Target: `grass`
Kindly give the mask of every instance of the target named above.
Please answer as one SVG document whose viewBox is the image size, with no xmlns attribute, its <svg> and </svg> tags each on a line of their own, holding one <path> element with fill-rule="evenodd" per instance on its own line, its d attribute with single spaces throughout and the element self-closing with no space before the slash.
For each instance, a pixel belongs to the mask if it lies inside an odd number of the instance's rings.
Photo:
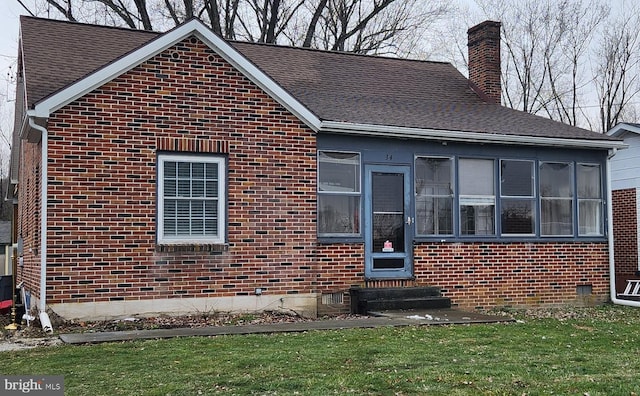
<svg viewBox="0 0 640 396">
<path fill-rule="evenodd" d="M 173 339 L 77 346 L 63 346 L 0 354 L 0 373 L 7 375 L 30 374 L 65 375 L 65 395 L 295 395 L 365 394 L 386 395 L 634 395 L 640 391 L 640 310 L 627 307 L 608 306 L 589 310 L 570 318 L 525 318 L 516 323 L 504 324 L 363 329 L 282 334 Z"/>
</svg>

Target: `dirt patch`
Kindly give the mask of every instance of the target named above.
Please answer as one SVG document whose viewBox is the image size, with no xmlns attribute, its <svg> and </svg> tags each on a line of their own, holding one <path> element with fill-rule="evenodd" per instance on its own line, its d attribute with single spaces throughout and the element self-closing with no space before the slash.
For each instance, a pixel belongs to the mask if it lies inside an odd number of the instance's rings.
<svg viewBox="0 0 640 396">
<path fill-rule="evenodd" d="M 554 319 L 559 321 L 578 320 L 603 320 L 611 322 L 635 320 L 640 318 L 640 309 L 611 304 L 604 304 L 599 306 L 587 307 L 577 307 L 565 306 L 543 307 L 513 308 L 497 308 L 485 311 L 487 314 L 496 315 L 502 315 L 524 320 L 539 319 Z"/>
<path fill-rule="evenodd" d="M 49 315 L 54 331 L 53 333 L 46 333 L 42 330 L 40 322 L 37 318 L 27 326 L 23 324 L 17 331 L 4 330 L 4 326 L 10 323 L 10 319 L 6 316 L 0 317 L 0 322 L 3 336 L 0 342 L 0 352 L 25 349 L 41 346 L 49 346 L 61 344 L 58 334 L 71 333 L 84 333 L 163 329 L 182 328 L 199 328 L 204 327 L 272 324 L 302 322 L 317 320 L 286 313 L 276 312 L 245 313 L 241 314 L 218 313 L 178 316 L 136 317 L 131 317 L 114 320 L 96 321 L 65 321 L 50 310 Z M 335 316 L 318 318 L 324 320 L 339 320 L 367 316 L 357 315 L 339 315 Z"/>
<path fill-rule="evenodd" d="M 294 315 L 276 312 L 261 312 L 257 313 L 234 314 L 220 313 L 178 316 L 136 317 L 131 317 L 114 320 L 102 321 L 61 321 L 55 320 L 54 328 L 60 333 L 94 332 L 165 329 L 178 328 L 193 328 L 219 326 L 254 325 L 263 324 L 301 322 L 315 320 Z"/>
<path fill-rule="evenodd" d="M 10 331 L 4 330 L 4 326 L 10 323 L 9 317 L 0 315 L 1 332 L 3 337 L 0 341 L 0 351 L 18 350 L 44 346 L 58 345 L 60 341 L 57 335 L 65 333 L 81 333 L 182 328 L 189 328 L 286 323 L 303 322 L 317 320 L 341 320 L 367 317 L 360 315 L 341 315 L 311 319 L 296 315 L 277 312 L 267 312 L 238 314 L 218 313 L 178 316 L 134 317 L 103 321 L 66 321 L 49 311 L 50 318 L 54 329 L 53 334 L 43 332 L 37 318 L 28 326 L 21 326 L 19 331 Z M 554 319 L 559 321 L 589 319 L 616 321 L 640 320 L 640 310 L 630 310 L 626 307 L 608 304 L 603 306 L 591 307 L 547 307 L 525 308 L 503 308 L 487 310 L 482 312 L 491 315 L 502 315 L 521 320 Z"/>
<path fill-rule="evenodd" d="M 22 337 L 18 334 L 15 335 L 0 341 L 0 352 L 15 351 L 35 348 L 38 347 L 46 347 L 58 345 L 62 344 L 62 341 L 56 336 L 51 336 L 44 338 L 38 338 Z"/>
</svg>

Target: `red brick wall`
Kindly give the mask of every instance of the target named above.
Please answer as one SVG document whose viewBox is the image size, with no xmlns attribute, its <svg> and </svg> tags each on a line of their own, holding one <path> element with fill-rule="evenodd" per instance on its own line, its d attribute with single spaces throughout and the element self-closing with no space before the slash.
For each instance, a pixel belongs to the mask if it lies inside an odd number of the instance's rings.
<svg viewBox="0 0 640 396">
<path fill-rule="evenodd" d="M 483 308 L 503 306 L 570 304 L 579 300 L 576 287 L 590 285 L 592 289 L 591 301 L 606 301 L 609 295 L 608 243 L 518 243 L 509 243 L 422 243 L 415 245 L 414 254 L 415 284 L 441 287 L 444 295 L 451 298 L 455 305 L 468 308 Z M 321 245 L 318 250 L 318 289 L 326 293 L 346 290 L 353 285 L 364 285 L 363 263 L 364 257 L 362 244 Z"/>
<path fill-rule="evenodd" d="M 201 42 L 188 39 L 52 114 L 49 123 L 49 162 L 48 303 L 96 302 L 164 298 L 210 297 L 251 295 L 258 286 L 267 294 L 330 293 L 343 292 L 355 284 L 363 284 L 363 244 L 316 244 L 316 150 L 314 133 Z M 607 243 L 499 243 L 417 244 L 415 252 L 416 283 L 440 286 L 455 304 L 468 307 L 569 302 L 576 297 L 576 285 L 592 285 L 594 296 L 606 296 L 608 278 Z M 219 154 L 228 157 L 228 251 L 209 251 L 202 247 L 173 252 L 155 246 L 156 156 L 159 149 Z M 25 144 L 20 193 L 20 220 L 25 246 L 25 266 L 23 277 L 29 290 L 38 292 L 39 256 L 38 245 L 38 144 Z"/>
<path fill-rule="evenodd" d="M 477 308 L 482 307 L 572 303 L 577 297 L 576 286 L 591 285 L 593 297 L 606 300 L 608 296 L 608 243 L 540 243 L 453 243 L 449 244 L 431 243 L 417 245 L 415 251 L 415 272 L 417 283 L 442 287 L 444 295 L 451 298 L 454 304 L 465 307 Z"/>
<path fill-rule="evenodd" d="M 252 295 L 256 286 L 271 294 L 311 292 L 314 284 L 316 161 L 314 133 L 197 39 L 188 39 L 54 113 L 49 122 L 49 162 L 48 303 L 65 303 L 170 298 Z M 163 149 L 220 153 L 228 158 L 228 252 L 190 251 L 172 253 L 158 251 L 155 241 L 156 153 Z M 21 183 L 23 215 L 32 199 Z M 35 255 L 25 254 L 29 269 L 38 265 Z M 29 290 L 38 289 L 34 279 L 27 279 Z"/>
<path fill-rule="evenodd" d="M 614 249 L 614 254 L 616 273 L 616 288 L 619 293 L 624 291 L 627 279 L 636 277 L 636 273 L 638 270 L 638 248 L 636 194 L 636 188 L 618 190 L 612 191 L 613 207 Z"/>
<path fill-rule="evenodd" d="M 24 281 L 30 291 L 39 295 L 40 291 L 40 245 L 41 181 L 40 169 L 41 157 L 41 144 L 22 142 L 21 150 L 21 165 L 19 170 L 20 186 L 18 193 L 19 211 L 17 218 L 18 224 L 18 237 L 22 239 L 23 244 L 23 265 L 18 267 L 17 276 L 19 281 Z"/>
<path fill-rule="evenodd" d="M 352 285 L 360 285 L 364 280 L 364 243 L 355 243 L 349 244 L 340 243 L 336 244 L 323 244 L 318 246 L 317 253 L 317 287 L 320 293 L 331 293 L 348 290 Z"/>
</svg>

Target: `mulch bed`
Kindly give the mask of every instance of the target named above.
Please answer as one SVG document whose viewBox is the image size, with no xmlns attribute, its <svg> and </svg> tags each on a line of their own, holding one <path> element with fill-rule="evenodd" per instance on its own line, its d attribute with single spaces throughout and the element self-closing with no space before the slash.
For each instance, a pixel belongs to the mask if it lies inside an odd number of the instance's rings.
<svg viewBox="0 0 640 396">
<path fill-rule="evenodd" d="M 268 312 L 233 314 L 225 313 L 214 313 L 178 316 L 133 317 L 114 320 L 96 321 L 86 321 L 64 320 L 53 313 L 49 312 L 50 318 L 55 334 L 70 333 L 103 332 L 181 328 L 194 328 L 220 326 L 232 326 L 303 322 L 318 320 L 281 312 Z M 10 318 L 3 316 L 0 320 L 5 337 L 28 337 L 37 338 L 51 336 L 43 331 L 37 318 L 28 326 L 22 325 L 15 334 L 4 330 L 4 326 L 10 323 Z M 345 314 L 335 316 L 318 318 L 324 320 L 331 319 L 338 320 L 352 318 L 361 318 L 366 316 Z"/>
<path fill-rule="evenodd" d="M 179 316 L 136 317 L 115 320 L 95 321 L 66 321 L 51 312 L 50 317 L 54 330 L 54 334 L 69 333 L 104 332 L 135 330 L 145 330 L 179 328 L 193 328 L 217 326 L 229 326 L 286 323 L 331 319 L 340 320 L 367 317 L 362 315 L 355 315 L 347 314 L 315 319 L 305 318 L 298 315 L 279 312 L 266 312 L 233 314 L 218 312 L 211 313 Z M 486 314 L 507 316 L 522 320 L 539 319 L 555 319 L 561 321 L 579 319 L 595 319 L 612 321 L 623 320 L 640 320 L 640 310 L 635 311 L 630 317 L 629 311 L 620 307 L 608 305 L 592 307 L 567 307 L 503 308 L 484 311 Z M 4 326 L 11 323 L 9 315 L 0 315 L 0 330 L 5 339 L 18 337 L 29 338 L 51 337 L 51 334 L 44 333 L 37 318 L 28 326 L 21 325 L 17 332 L 4 330 Z"/>
</svg>

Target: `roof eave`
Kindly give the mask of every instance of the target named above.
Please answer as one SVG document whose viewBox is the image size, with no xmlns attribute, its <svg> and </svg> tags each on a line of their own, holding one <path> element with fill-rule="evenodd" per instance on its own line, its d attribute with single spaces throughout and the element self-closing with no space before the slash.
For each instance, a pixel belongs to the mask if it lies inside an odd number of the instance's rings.
<svg viewBox="0 0 640 396">
<path fill-rule="evenodd" d="M 327 121 L 322 121 L 319 132 L 326 132 L 368 136 L 404 138 L 444 141 L 452 141 L 469 143 L 515 145 L 546 146 L 573 148 L 600 149 L 622 149 L 629 146 L 622 141 L 604 140 L 593 140 L 585 139 L 541 137 L 485 133 L 462 131 L 390 126 Z"/>
<path fill-rule="evenodd" d="M 194 35 L 204 42 L 217 53 L 241 72 L 278 102 L 290 111 L 314 131 L 319 131 L 320 119 L 244 56 L 197 19 L 192 19 L 146 44 L 117 60 L 35 104 L 30 115 L 40 118 L 47 118 L 50 114 L 82 96 L 88 93 L 188 37 Z"/>
<path fill-rule="evenodd" d="M 626 123 L 619 123 L 610 130 L 606 134 L 612 137 L 620 137 L 625 134 L 629 132 L 634 132 L 632 133 L 640 134 L 640 128 L 636 125 L 634 125 Z"/>
</svg>

